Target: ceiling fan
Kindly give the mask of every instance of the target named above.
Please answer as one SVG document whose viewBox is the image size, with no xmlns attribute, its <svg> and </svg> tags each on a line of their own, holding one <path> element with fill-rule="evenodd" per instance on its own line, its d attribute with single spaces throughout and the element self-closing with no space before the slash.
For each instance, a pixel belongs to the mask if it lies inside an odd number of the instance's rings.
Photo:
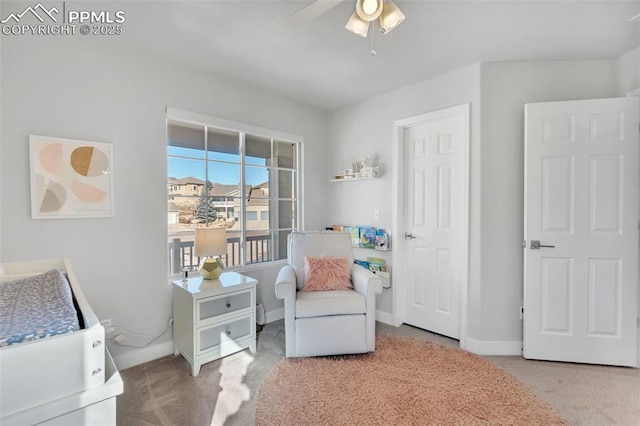
<svg viewBox="0 0 640 426">
<path fill-rule="evenodd" d="M 356 0 L 355 10 L 347 22 L 345 28 L 350 31 L 362 37 L 367 37 L 372 22 L 377 19 L 382 33 L 385 34 L 396 28 L 406 17 L 399 8 L 390 0 Z M 290 23 L 298 23 L 307 22 L 318 17 L 343 1 L 344 0 L 317 0 L 284 20 Z"/>
</svg>

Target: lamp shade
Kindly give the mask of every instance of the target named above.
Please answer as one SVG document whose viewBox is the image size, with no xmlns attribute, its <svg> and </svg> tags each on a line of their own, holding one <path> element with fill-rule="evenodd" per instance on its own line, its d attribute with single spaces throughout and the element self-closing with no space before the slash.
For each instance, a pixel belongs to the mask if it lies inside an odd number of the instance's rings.
<svg viewBox="0 0 640 426">
<path fill-rule="evenodd" d="M 195 228 L 195 238 L 194 255 L 200 257 L 219 256 L 227 253 L 227 243 L 226 228 Z"/>
<path fill-rule="evenodd" d="M 361 19 L 368 22 L 372 21 L 378 18 L 381 14 L 383 10 L 383 0 L 357 0 L 356 5 L 356 12 Z"/>
<path fill-rule="evenodd" d="M 398 25 L 404 21 L 405 16 L 399 8 L 391 0 L 386 0 L 384 3 L 384 8 L 379 18 L 379 22 L 381 29 L 382 33 L 385 34 L 395 29 Z"/>
<path fill-rule="evenodd" d="M 344 28 L 362 37 L 367 37 L 368 32 L 370 24 L 370 22 L 365 21 L 359 18 L 357 12 L 354 12 Z"/>
</svg>

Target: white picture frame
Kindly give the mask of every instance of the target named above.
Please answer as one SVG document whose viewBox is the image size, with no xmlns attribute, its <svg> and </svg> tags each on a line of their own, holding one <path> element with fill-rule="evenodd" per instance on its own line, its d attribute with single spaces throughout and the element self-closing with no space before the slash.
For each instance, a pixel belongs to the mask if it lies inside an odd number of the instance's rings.
<svg viewBox="0 0 640 426">
<path fill-rule="evenodd" d="M 31 213 L 32 219 L 100 218 L 114 217 L 113 144 L 34 135 L 29 135 L 30 169 Z"/>
</svg>

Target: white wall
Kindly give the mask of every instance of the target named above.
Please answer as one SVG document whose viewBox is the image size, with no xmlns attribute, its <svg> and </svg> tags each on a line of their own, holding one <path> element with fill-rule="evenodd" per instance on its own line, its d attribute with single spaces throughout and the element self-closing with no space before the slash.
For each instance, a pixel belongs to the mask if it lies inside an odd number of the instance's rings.
<svg viewBox="0 0 640 426">
<path fill-rule="evenodd" d="M 329 117 L 328 138 L 330 146 L 327 169 L 330 174 L 342 169 L 353 160 L 368 154 L 380 168 L 380 179 L 331 183 L 329 190 L 328 224 L 370 225 L 381 228 L 392 228 L 393 121 L 464 103 L 471 103 L 471 158 L 479 156 L 480 111 L 479 66 L 475 65 L 459 70 L 343 108 L 332 111 Z M 472 241 L 479 241 L 479 200 L 474 194 L 479 193 L 479 186 L 471 189 L 471 229 Z M 392 311 L 392 289 L 385 289 L 377 302 L 377 309 L 390 315 Z M 470 249 L 472 253 L 470 269 L 477 272 L 471 276 L 479 276 L 479 258 L 478 245 L 472 243 Z M 357 257 L 376 256 L 381 252 L 359 249 L 355 251 Z M 477 311 L 478 305 L 475 292 L 470 295 L 469 312 Z M 479 168 L 472 167 L 472 182 L 479 184 Z M 380 220 L 373 220 L 373 209 L 380 209 Z M 401 242 L 399 235 L 393 235 L 394 241 Z M 474 280 L 469 287 L 475 288 L 478 283 Z M 385 256 L 391 262 L 391 256 L 388 252 Z"/>
<path fill-rule="evenodd" d="M 616 74 L 616 96 L 624 97 L 630 91 L 640 88 L 640 46 L 616 58 L 614 63 Z"/>
<path fill-rule="evenodd" d="M 2 183 L 0 222 L 2 233 L 0 260 L 11 261 L 57 257 L 70 257 L 86 296 L 101 319 L 111 318 L 116 325 L 137 333 L 151 335 L 164 327 L 171 314 L 171 289 L 166 280 L 167 247 L 165 106 L 170 106 L 304 136 L 306 174 L 305 192 L 314 196 L 305 199 L 305 224 L 313 229 L 323 226 L 326 201 L 325 140 L 326 118 L 322 111 L 243 85 L 191 71 L 177 64 L 127 52 L 105 40 L 92 38 L 15 36 L 3 38 L 1 61 L 2 154 L 0 176 Z M 36 134 L 111 143 L 114 147 L 115 187 L 115 217 L 110 219 L 31 220 L 30 216 L 28 134 Z M 169 331 L 153 347 L 143 351 L 110 345 L 121 368 L 169 353 L 171 336 Z M 272 268 L 255 270 L 249 274 L 260 279 L 258 296 L 267 310 L 278 311 L 283 303 L 275 299 L 273 286 L 275 274 Z M 136 340 L 133 336 L 123 343 Z"/>
<path fill-rule="evenodd" d="M 482 205 L 482 270 L 481 274 L 482 294 L 481 333 L 476 337 L 483 341 L 503 341 L 516 342 L 522 340 L 522 324 L 519 318 L 519 308 L 522 302 L 522 284 L 523 264 L 521 243 L 523 238 L 524 136 L 524 103 L 598 98 L 614 96 L 614 76 L 611 61 L 598 61 L 493 63 L 482 64 L 481 73 Z"/>
<path fill-rule="evenodd" d="M 469 338 L 469 349 L 481 353 L 519 353 L 522 337 L 522 325 L 519 319 L 519 308 L 522 302 L 522 253 L 521 244 L 523 232 L 523 171 L 524 103 L 531 102 L 610 97 L 615 95 L 615 74 L 612 61 L 494 63 L 472 66 L 334 111 L 329 116 L 328 140 L 331 145 L 328 169 L 330 173 L 341 169 L 348 160 L 371 154 L 381 166 L 382 176 L 379 180 L 334 183 L 328 189 L 332 205 L 329 223 L 358 224 L 387 227 L 391 225 L 392 166 L 392 121 L 466 102 L 471 102 L 470 199 L 470 236 L 467 334 Z M 391 291 L 385 290 L 377 309 L 391 313 Z M 380 221 L 372 220 L 373 208 L 381 209 Z"/>
</svg>

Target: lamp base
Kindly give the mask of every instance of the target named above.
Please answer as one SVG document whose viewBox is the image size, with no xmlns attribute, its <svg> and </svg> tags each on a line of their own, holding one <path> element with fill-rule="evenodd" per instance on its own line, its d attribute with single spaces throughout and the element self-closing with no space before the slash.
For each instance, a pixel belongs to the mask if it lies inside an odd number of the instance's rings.
<svg viewBox="0 0 640 426">
<path fill-rule="evenodd" d="M 224 266 L 220 257 L 207 257 L 202 260 L 198 272 L 203 279 L 216 279 L 220 276 L 224 269 Z"/>
</svg>

